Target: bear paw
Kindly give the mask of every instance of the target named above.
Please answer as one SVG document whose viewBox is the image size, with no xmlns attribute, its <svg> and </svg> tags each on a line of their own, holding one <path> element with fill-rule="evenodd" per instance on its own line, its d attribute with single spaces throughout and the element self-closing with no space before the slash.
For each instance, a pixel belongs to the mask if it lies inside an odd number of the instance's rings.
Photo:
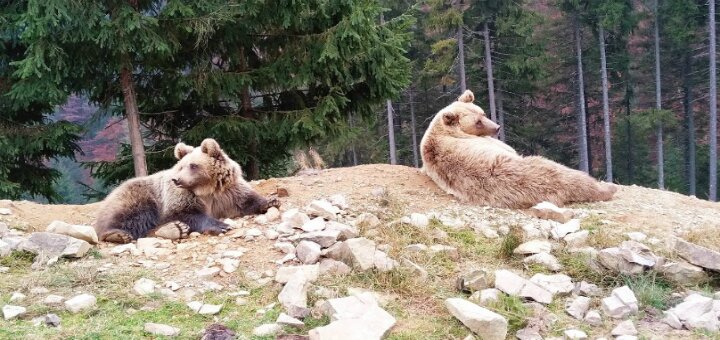
<svg viewBox="0 0 720 340">
<path fill-rule="evenodd" d="M 126 231 L 118 229 L 114 229 L 116 230 L 111 230 L 104 234 L 101 238 L 102 241 L 114 243 L 125 244 L 132 242 L 134 238 L 133 238 L 131 234 Z"/>
<path fill-rule="evenodd" d="M 199 231 L 201 234 L 210 235 L 218 235 L 222 233 L 226 233 L 230 228 L 230 225 L 227 224 L 223 222 L 218 221 L 218 223 L 215 223 L 211 225 L 207 225 L 202 227 Z"/>
<path fill-rule="evenodd" d="M 189 225 L 183 222 L 179 221 L 175 221 L 164 224 L 157 228 L 150 234 L 153 236 L 172 240 L 176 240 L 188 238 L 191 231 Z"/>
</svg>

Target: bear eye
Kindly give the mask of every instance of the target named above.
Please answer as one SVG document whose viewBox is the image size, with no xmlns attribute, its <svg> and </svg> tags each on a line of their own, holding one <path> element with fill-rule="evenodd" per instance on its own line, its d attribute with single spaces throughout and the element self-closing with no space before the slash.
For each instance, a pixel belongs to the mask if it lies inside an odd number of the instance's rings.
<svg viewBox="0 0 720 340">
<path fill-rule="evenodd" d="M 192 162 L 189 166 L 191 170 L 196 170 L 198 169 L 198 165 L 193 163 Z"/>
</svg>

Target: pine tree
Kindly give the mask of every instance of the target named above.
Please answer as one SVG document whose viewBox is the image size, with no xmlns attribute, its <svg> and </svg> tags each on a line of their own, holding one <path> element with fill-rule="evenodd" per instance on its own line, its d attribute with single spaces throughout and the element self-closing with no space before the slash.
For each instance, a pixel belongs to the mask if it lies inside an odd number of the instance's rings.
<svg viewBox="0 0 720 340">
<path fill-rule="evenodd" d="M 709 67 L 710 71 L 709 82 L 709 99 L 710 120 L 708 137 L 710 150 L 709 155 L 709 188 L 708 199 L 711 201 L 717 201 L 717 109 L 717 92 L 716 69 L 716 38 L 715 15 L 715 0 L 709 0 Z"/>
</svg>

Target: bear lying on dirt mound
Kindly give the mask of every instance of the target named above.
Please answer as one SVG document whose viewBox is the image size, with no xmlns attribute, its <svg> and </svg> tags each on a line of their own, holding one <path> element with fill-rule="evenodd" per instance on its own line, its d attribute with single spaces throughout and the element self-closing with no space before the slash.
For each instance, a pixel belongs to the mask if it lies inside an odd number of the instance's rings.
<svg viewBox="0 0 720 340">
<path fill-rule="evenodd" d="M 159 226 L 171 221 L 179 229 L 180 237 L 186 237 L 191 231 L 207 234 L 217 234 L 227 231 L 228 225 L 218 219 L 239 217 L 244 215 L 265 213 L 270 206 L 279 206 L 279 202 L 275 199 L 268 200 L 255 192 L 243 178 L 240 166 L 228 157 L 215 140 L 206 138 L 198 149 L 179 142 L 175 148 L 175 156 L 179 161 L 172 169 L 161 171 L 149 176 L 131 179 L 123 183 L 110 193 L 103 202 L 94 226 L 101 241 L 120 243 L 128 243 L 135 239 L 146 236 Z"/>
<path fill-rule="evenodd" d="M 498 132 L 500 127 L 485 116 L 484 110 L 473 104 L 474 94 L 468 90 L 453 103 L 444 108 L 434 117 L 421 142 L 421 149 L 424 171 L 439 187 L 463 201 L 496 207 L 521 209 L 530 207 L 543 201 L 548 201 L 560 206 L 566 203 L 600 201 L 610 200 L 617 189 L 616 185 L 597 181 L 583 172 L 572 169 L 539 156 L 522 157 L 508 145 L 492 137 Z"/>
</svg>

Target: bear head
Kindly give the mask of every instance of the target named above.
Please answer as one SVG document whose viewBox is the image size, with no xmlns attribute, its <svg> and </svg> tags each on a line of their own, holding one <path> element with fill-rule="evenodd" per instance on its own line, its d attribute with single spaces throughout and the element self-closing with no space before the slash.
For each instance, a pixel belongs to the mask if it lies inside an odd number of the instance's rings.
<svg viewBox="0 0 720 340">
<path fill-rule="evenodd" d="M 195 147 L 189 146 L 183 143 L 179 143 L 175 146 L 174 155 L 178 159 L 178 163 L 171 169 L 171 180 L 178 187 L 192 191 L 196 196 L 208 196 L 220 191 L 234 184 L 235 178 L 240 172 L 240 168 L 238 164 L 230 159 L 215 140 L 209 138 L 204 140 L 199 147 Z"/>
<path fill-rule="evenodd" d="M 491 120 L 487 118 L 484 111 L 478 106 L 473 103 L 474 99 L 474 95 L 470 90 L 466 90 L 458 99 L 457 101 L 449 105 L 439 112 L 441 116 L 441 124 L 448 130 L 457 134 L 467 134 L 477 136 L 495 136 L 499 131 L 501 127 Z"/>
</svg>

